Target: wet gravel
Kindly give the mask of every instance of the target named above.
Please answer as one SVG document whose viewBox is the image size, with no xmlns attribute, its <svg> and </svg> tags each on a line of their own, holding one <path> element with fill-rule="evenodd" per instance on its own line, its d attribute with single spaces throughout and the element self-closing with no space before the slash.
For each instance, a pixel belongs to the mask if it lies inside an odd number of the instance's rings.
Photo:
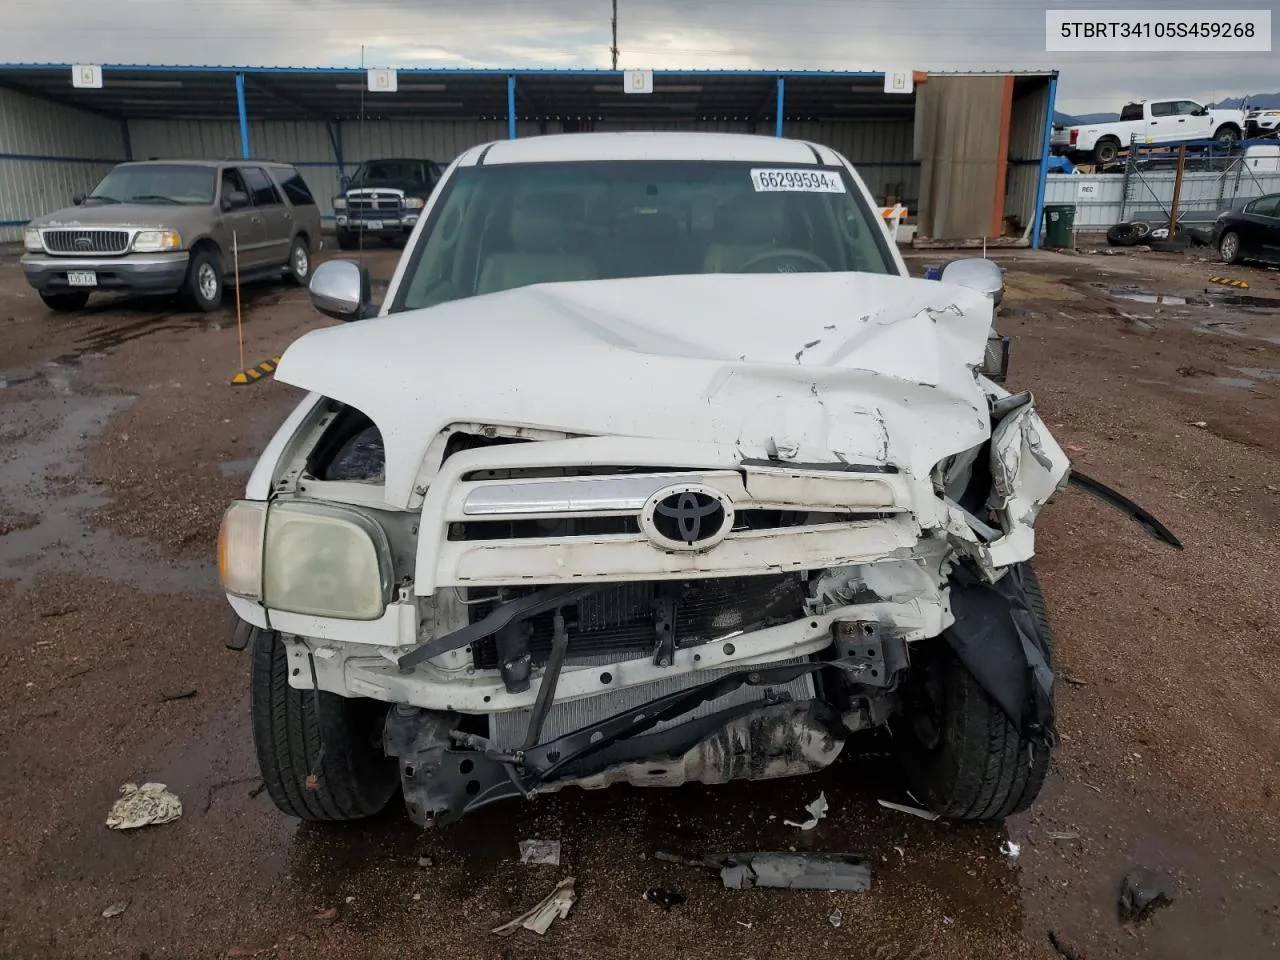
<svg viewBox="0 0 1280 960">
<path fill-rule="evenodd" d="M 1206 282 L 1224 268 L 1186 255 L 1099 257 L 1002 252 L 1010 283 L 1003 331 L 1014 336 L 1011 387 L 1029 389 L 1077 468 L 1130 494 L 1183 538 L 1182 552 L 1151 541 L 1136 524 L 1071 488 L 1040 517 L 1037 561 L 1057 632 L 1061 746 L 1040 804 L 1004 825 L 932 824 L 878 807 L 877 797 L 909 801 L 878 737 L 856 742 L 832 769 L 808 779 L 675 790 L 573 791 L 491 809 L 437 834 L 416 831 L 397 810 L 371 823 L 319 828 L 282 817 L 259 787 L 248 729 L 247 659 L 222 647 L 230 617 L 211 563 L 218 518 L 297 393 L 281 384 L 228 385 L 241 360 L 234 313 L 188 315 L 167 302 L 109 302 L 71 318 L 46 313 L 8 257 L 0 266 L 0 611 L 0 770 L 0 957 L 513 957 L 538 956 L 665 957 L 1092 958 L 1264 957 L 1280 954 L 1280 612 L 1273 549 L 1280 527 L 1280 313 L 1273 306 L 1224 302 Z M 702 872 L 653 860 L 653 852 L 792 848 L 862 853 L 875 865 L 869 894 L 728 891 Z M 243 330 L 246 363 L 271 358 L 303 331 L 324 325 L 297 288 L 269 284 L 246 291 Z M 121 835 L 104 827 L 105 815 L 123 782 L 164 781 L 184 799 L 181 821 Z M 577 877 L 578 904 L 542 938 L 526 932 L 500 942 L 486 931 L 537 902 L 564 875 Z M 1168 875 L 1175 902 L 1141 925 L 1122 925 L 1115 909 L 1121 879 L 1137 865 Z M 520 865 L 518 840 L 560 839 L 561 867 Z M 786 827 L 822 789 L 832 812 L 812 833 Z M 1279 273 L 1240 268 L 1260 301 L 1280 295 Z M 667 910 L 642 898 L 655 885 L 685 893 L 688 902 Z M 375 272 L 388 277 L 396 255 L 384 250 L 369 257 Z M 1112 296 L 1115 289 L 1166 298 L 1154 303 Z M 104 919 L 104 907 L 128 901 L 124 914 Z M 999 852 L 1008 839 L 1021 845 L 1016 860 Z"/>
</svg>

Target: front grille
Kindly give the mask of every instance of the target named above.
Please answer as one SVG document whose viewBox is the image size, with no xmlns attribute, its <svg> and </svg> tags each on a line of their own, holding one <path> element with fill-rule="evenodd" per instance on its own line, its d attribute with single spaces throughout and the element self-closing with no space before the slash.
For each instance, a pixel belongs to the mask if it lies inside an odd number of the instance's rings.
<svg viewBox="0 0 1280 960">
<path fill-rule="evenodd" d="M 370 213 L 374 212 L 385 213 L 399 212 L 401 200 L 398 194 L 384 193 L 374 193 L 376 194 L 348 195 L 347 200 L 348 211 L 352 213 Z"/>
<path fill-rule="evenodd" d="M 568 662 L 606 662 L 641 657 L 655 648 L 657 633 L 655 617 L 660 597 L 674 600 L 674 637 L 677 648 L 697 646 L 728 635 L 760 629 L 802 617 L 806 586 L 800 573 L 663 582 L 647 581 L 611 585 L 565 609 L 566 628 L 569 635 Z M 553 633 L 553 614 L 549 612 L 531 618 L 531 653 L 535 664 L 545 664 L 549 656 Z M 496 641 L 491 636 L 471 646 L 477 668 L 494 670 L 497 666 Z M 494 605 L 486 603 L 470 606 L 472 623 L 490 613 Z"/>
<path fill-rule="evenodd" d="M 127 251 L 130 240 L 129 230 L 113 230 L 57 229 L 42 231 L 42 239 L 46 250 L 51 253 L 74 255 L 101 254 L 121 254 Z"/>
</svg>

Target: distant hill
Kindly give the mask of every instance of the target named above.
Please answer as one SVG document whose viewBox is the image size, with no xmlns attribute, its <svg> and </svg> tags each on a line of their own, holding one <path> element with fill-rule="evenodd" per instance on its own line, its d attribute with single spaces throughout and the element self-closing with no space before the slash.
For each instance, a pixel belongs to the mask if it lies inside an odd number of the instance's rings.
<svg viewBox="0 0 1280 960">
<path fill-rule="evenodd" d="M 1079 115 L 1069 115 L 1055 111 L 1054 122 L 1066 125 L 1077 125 L 1108 122 L 1118 120 L 1118 113 L 1095 113 Z"/>
<path fill-rule="evenodd" d="M 1228 98 L 1218 102 L 1212 106 L 1234 109 L 1240 108 L 1246 101 L 1250 108 L 1275 109 L 1280 108 L 1280 92 L 1265 94 L 1255 94 L 1243 97 Z"/>
</svg>

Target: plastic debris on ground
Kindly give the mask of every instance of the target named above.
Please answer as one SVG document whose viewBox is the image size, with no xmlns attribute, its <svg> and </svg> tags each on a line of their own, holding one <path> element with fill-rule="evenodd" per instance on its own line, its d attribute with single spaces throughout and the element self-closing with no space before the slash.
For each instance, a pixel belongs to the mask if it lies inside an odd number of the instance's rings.
<svg viewBox="0 0 1280 960">
<path fill-rule="evenodd" d="M 687 900 L 687 896 L 677 891 L 660 888 L 649 888 L 643 895 L 643 900 L 668 908 L 684 904 Z"/>
<path fill-rule="evenodd" d="M 111 829 L 126 830 L 171 822 L 181 817 L 183 812 L 181 800 L 162 783 L 145 783 L 140 787 L 132 783 L 126 783 L 120 787 L 121 797 L 114 802 L 105 824 Z"/>
<path fill-rule="evenodd" d="M 112 904 L 106 907 L 101 914 L 103 918 L 113 918 L 121 915 L 126 911 L 132 901 L 124 900 Z"/>
<path fill-rule="evenodd" d="M 793 827 L 803 830 L 812 830 L 817 826 L 819 821 L 827 816 L 829 806 L 824 792 L 820 792 L 819 796 L 811 803 L 804 807 L 811 817 L 802 823 L 784 819 L 784 825 Z"/>
<path fill-rule="evenodd" d="M 1158 908 L 1170 905 L 1173 901 L 1167 881 L 1162 877 L 1150 870 L 1140 868 L 1132 871 L 1125 876 L 1122 882 L 1118 903 L 1119 914 L 1121 921 L 1143 922 Z"/>
<path fill-rule="evenodd" d="M 915 807 L 881 799 L 878 802 L 880 806 L 888 809 L 918 817 L 930 821 L 935 821 L 940 819 L 940 815 L 934 812 L 919 807 Z"/>
<path fill-rule="evenodd" d="M 1080 833 L 1073 831 L 1051 831 L 1046 834 L 1049 839 L 1057 841 L 1066 841 L 1079 839 Z"/>
<path fill-rule="evenodd" d="M 1000 850 L 1001 854 L 1011 859 L 1017 859 L 1020 855 L 1021 849 L 1021 845 L 1012 841 L 1007 840 L 1001 843 Z"/>
<path fill-rule="evenodd" d="M 545 865 L 557 866 L 560 864 L 561 844 L 560 840 L 523 840 L 518 843 L 520 854 L 520 862 L 524 864 Z"/>
<path fill-rule="evenodd" d="M 856 855 L 777 852 L 738 853 L 707 858 L 721 864 L 721 879 L 727 889 L 745 889 L 757 887 L 866 892 L 871 887 L 871 867 L 869 861 Z"/>
<path fill-rule="evenodd" d="M 540 935 L 544 935 L 556 918 L 565 918 L 576 901 L 575 878 L 569 877 L 559 882 L 547 896 L 534 907 L 507 923 L 493 929 L 490 933 L 503 937 L 510 936 L 522 928 L 532 931 Z"/>
<path fill-rule="evenodd" d="M 840 928 L 843 923 L 843 912 L 837 907 L 828 915 L 828 920 L 834 928 Z"/>
</svg>

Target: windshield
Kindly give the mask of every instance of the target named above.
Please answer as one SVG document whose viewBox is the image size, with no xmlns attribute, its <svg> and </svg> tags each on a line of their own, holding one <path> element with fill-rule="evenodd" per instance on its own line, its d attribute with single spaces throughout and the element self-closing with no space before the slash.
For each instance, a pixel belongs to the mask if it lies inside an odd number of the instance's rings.
<svg viewBox="0 0 1280 960">
<path fill-rule="evenodd" d="M 426 182 L 426 172 L 424 168 L 431 166 L 424 161 L 407 159 L 391 159 L 365 162 L 358 168 L 351 181 L 352 185 L 357 186 L 368 181 L 399 181 Z"/>
<path fill-rule="evenodd" d="M 413 309 L 539 282 L 718 273 L 820 272 L 895 272 L 883 230 L 846 171 L 835 167 L 781 167 L 732 162 L 638 161 L 587 163 L 545 163 L 458 169 L 432 213 L 425 237 L 412 251 L 395 309 Z"/>
<path fill-rule="evenodd" d="M 128 202 L 190 204 L 212 204 L 214 197 L 214 170 L 210 167 L 182 165 L 148 165 L 120 166 L 108 173 L 89 196 L 90 200 L 124 203 Z"/>
</svg>

